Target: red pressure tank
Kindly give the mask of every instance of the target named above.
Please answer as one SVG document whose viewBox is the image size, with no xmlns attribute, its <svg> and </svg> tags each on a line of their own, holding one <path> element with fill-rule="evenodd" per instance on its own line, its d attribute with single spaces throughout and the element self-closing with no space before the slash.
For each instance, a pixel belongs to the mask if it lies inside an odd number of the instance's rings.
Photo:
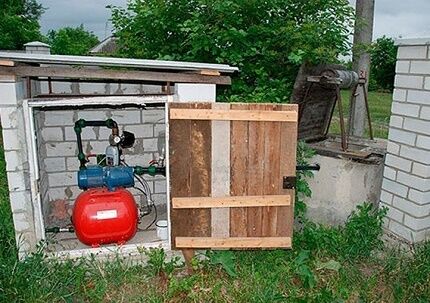
<svg viewBox="0 0 430 303">
<path fill-rule="evenodd" d="M 130 192 L 122 188 L 120 188 L 114 191 L 110 191 L 106 188 L 94 188 L 82 192 L 77 198 L 73 209 L 72 222 L 74 226 L 77 237 L 83 243 L 95 247 L 104 244 L 115 243 L 122 244 L 131 239 L 135 234 L 137 230 L 138 218 L 138 212 L 134 197 Z"/>
</svg>

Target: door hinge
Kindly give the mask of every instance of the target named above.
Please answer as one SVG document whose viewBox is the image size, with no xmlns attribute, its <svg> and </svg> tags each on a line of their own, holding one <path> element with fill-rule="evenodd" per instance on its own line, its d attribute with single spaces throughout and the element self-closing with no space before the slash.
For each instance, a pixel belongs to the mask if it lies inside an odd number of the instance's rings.
<svg viewBox="0 0 430 303">
<path fill-rule="evenodd" d="M 295 188 L 296 184 L 296 177 L 294 176 L 284 176 L 283 179 L 283 189 L 291 189 Z"/>
</svg>

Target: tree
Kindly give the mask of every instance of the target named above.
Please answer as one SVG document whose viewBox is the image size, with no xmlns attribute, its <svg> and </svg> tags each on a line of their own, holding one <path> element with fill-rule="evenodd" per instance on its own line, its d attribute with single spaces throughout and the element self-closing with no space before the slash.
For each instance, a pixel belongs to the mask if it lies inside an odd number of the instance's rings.
<svg viewBox="0 0 430 303">
<path fill-rule="evenodd" d="M 377 89 L 388 90 L 392 91 L 394 87 L 395 69 L 396 64 L 397 48 L 395 44 L 394 39 L 383 36 L 375 41 L 370 50 L 372 67 L 370 77 L 370 89 Z"/>
<path fill-rule="evenodd" d="M 35 0 L 0 0 L 0 49 L 13 50 L 22 49 L 24 44 L 28 42 L 42 39 L 42 36 L 40 32 L 39 18 L 44 11 L 43 7 Z"/>
<path fill-rule="evenodd" d="M 70 55 L 86 55 L 90 49 L 99 43 L 98 37 L 91 32 L 85 30 L 83 24 L 75 28 L 68 27 L 62 28 L 56 31 L 51 29 L 48 33 L 48 42 L 51 46 L 51 53 L 55 54 Z"/>
<path fill-rule="evenodd" d="M 230 100 L 245 100 L 283 102 L 288 101 L 300 63 L 306 61 L 314 63 L 336 61 L 339 54 L 346 54 L 351 47 L 348 39 L 353 23 L 353 10 L 347 0 L 268 0 L 264 1 L 254 0 L 247 1 L 239 0 L 165 0 L 133 0 L 128 2 L 126 8 L 112 7 L 112 21 L 118 40 L 119 54 L 128 57 L 225 63 L 237 66 L 242 70 L 234 80 L 232 86 L 222 98 Z"/>
</svg>

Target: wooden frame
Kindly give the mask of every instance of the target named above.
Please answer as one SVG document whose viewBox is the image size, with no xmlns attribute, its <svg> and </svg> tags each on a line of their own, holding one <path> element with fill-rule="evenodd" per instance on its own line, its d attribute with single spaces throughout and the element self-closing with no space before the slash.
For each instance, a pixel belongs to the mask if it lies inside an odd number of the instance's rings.
<svg viewBox="0 0 430 303">
<path fill-rule="evenodd" d="M 254 121 L 277 122 L 296 122 L 298 118 L 297 111 L 276 111 L 254 110 L 228 110 L 206 109 L 195 109 L 173 108 L 170 111 L 170 119 L 175 120 L 217 120 L 240 121 Z"/>
<path fill-rule="evenodd" d="M 179 248 L 291 248 L 291 237 L 176 237 L 176 246 Z"/>
<path fill-rule="evenodd" d="M 218 197 L 188 197 L 180 198 L 176 197 L 172 198 L 172 207 L 176 209 L 199 208 L 219 208 L 230 207 L 228 208 L 237 207 L 251 207 L 274 206 L 291 206 L 290 196 L 282 195 L 268 195 L 266 196 L 240 196 Z"/>
</svg>

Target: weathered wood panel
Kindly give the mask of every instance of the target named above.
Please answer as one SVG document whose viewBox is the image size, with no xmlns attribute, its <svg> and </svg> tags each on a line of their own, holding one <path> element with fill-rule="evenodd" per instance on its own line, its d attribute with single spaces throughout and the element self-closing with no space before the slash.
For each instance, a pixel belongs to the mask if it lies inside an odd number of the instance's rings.
<svg viewBox="0 0 430 303">
<path fill-rule="evenodd" d="M 266 196 L 240 196 L 218 197 L 196 197 L 178 198 L 176 197 L 172 198 L 172 205 L 174 209 L 193 208 L 221 208 L 244 207 L 287 206 L 291 205 L 291 201 L 289 196 L 281 195 L 268 195 Z"/>
<path fill-rule="evenodd" d="M 177 237 L 177 248 L 195 248 L 199 249 L 204 248 L 291 248 L 291 237 L 224 237 L 226 238 L 218 237 Z"/>
</svg>

